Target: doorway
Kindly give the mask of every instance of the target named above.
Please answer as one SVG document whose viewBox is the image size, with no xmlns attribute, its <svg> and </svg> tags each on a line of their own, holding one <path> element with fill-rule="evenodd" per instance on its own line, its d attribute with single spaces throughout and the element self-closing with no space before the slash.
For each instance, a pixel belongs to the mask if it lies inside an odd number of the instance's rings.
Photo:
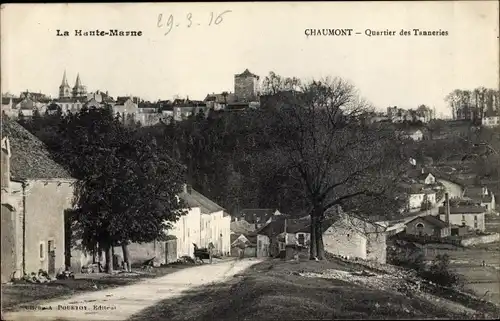
<svg viewBox="0 0 500 321">
<path fill-rule="evenodd" d="M 53 240 L 49 240 L 47 243 L 48 259 L 48 274 L 52 276 L 53 275 L 55 274 L 55 251 L 54 242 Z"/>
</svg>

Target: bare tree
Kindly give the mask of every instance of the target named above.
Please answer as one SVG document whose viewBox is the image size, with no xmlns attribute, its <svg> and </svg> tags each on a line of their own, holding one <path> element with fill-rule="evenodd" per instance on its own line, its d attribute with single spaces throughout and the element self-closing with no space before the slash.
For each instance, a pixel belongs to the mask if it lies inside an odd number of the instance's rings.
<svg viewBox="0 0 500 321">
<path fill-rule="evenodd" d="M 301 95 L 293 96 L 282 109 L 273 112 L 268 118 L 273 120 L 268 125 L 269 138 L 274 146 L 274 162 L 286 170 L 286 188 L 296 189 L 304 200 L 310 210 L 311 220 L 311 238 L 310 257 L 324 259 L 323 234 L 325 211 L 334 206 L 340 206 L 359 215 L 371 215 L 376 207 L 381 205 L 388 214 L 400 205 L 396 199 L 396 183 L 400 178 L 401 171 L 407 162 L 407 157 L 402 154 L 402 146 L 393 131 L 376 124 L 370 125 L 361 123 L 358 118 L 371 106 L 360 97 L 355 87 L 341 78 L 328 78 L 321 81 L 311 81 L 302 86 Z"/>
</svg>

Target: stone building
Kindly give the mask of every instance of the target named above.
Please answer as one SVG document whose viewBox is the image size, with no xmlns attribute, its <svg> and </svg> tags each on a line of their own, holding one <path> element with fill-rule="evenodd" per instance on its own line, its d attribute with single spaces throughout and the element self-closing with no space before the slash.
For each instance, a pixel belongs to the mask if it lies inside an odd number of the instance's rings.
<svg viewBox="0 0 500 321">
<path fill-rule="evenodd" d="M 259 94 L 260 89 L 259 82 L 259 76 L 252 73 L 247 69 L 243 73 L 234 75 L 234 84 L 235 88 L 234 92 L 239 102 L 247 102 L 258 101 L 260 93 Z"/>
<path fill-rule="evenodd" d="M 44 144 L 15 121 L 4 119 L 2 126 L 2 223 L 1 271 L 2 282 L 21 277 L 26 273 L 37 272 L 41 269 L 52 275 L 65 268 L 67 251 L 65 235 L 65 215 L 72 206 L 74 191 L 73 185 L 75 181 L 60 165 L 53 161 Z"/>
</svg>

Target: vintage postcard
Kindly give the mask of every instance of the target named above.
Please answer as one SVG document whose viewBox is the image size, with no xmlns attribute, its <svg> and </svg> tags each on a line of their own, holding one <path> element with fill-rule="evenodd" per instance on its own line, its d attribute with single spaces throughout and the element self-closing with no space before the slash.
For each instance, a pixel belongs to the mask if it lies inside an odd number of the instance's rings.
<svg viewBox="0 0 500 321">
<path fill-rule="evenodd" d="M 500 156 L 499 1 L 303 2 L 236 2 L 1 4 L 1 296 L 2 320 L 195 320 L 470 319 L 498 319 L 500 315 Z"/>
</svg>

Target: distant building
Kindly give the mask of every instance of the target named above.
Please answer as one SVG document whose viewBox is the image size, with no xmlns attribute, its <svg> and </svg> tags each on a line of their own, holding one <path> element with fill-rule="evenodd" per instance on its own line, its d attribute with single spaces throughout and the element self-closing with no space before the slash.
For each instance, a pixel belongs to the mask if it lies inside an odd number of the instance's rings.
<svg viewBox="0 0 500 321">
<path fill-rule="evenodd" d="M 260 93 L 259 79 L 260 77 L 252 73 L 247 69 L 243 73 L 234 75 L 234 92 L 237 98 L 237 101 L 241 102 L 245 102 L 258 101 Z"/>
<path fill-rule="evenodd" d="M 451 228 L 446 222 L 442 220 L 436 216 L 429 215 L 425 216 L 421 216 L 417 217 L 410 221 L 406 223 L 406 234 L 412 235 L 425 236 L 446 237 L 451 235 Z"/>
<path fill-rule="evenodd" d="M 135 103 L 131 97 L 117 97 L 116 103 L 112 106 L 114 115 L 115 114 L 120 115 L 121 118 L 124 122 L 131 119 L 135 120 L 137 115 L 139 111 L 137 103 Z"/>
<path fill-rule="evenodd" d="M 273 217 L 277 217 L 283 214 L 278 211 L 280 210 L 272 209 L 244 209 L 240 211 L 239 215 L 235 216 L 234 219 L 235 221 L 242 220 L 242 219 L 251 224 L 255 224 L 256 229 L 260 228 L 266 224 L 267 224 L 273 220 Z"/>
<path fill-rule="evenodd" d="M 473 187 L 467 187 L 464 192 L 464 198 L 469 199 L 473 201 L 477 204 L 481 206 L 485 207 L 486 211 L 489 212 L 495 211 L 496 203 L 495 196 L 487 187 L 483 186 L 481 187 L 475 186 Z"/>
<path fill-rule="evenodd" d="M 499 112 L 495 112 L 492 110 L 490 110 L 485 113 L 481 120 L 481 124 L 486 127 L 495 127 L 500 126 L 500 116 Z"/>
<path fill-rule="evenodd" d="M 408 129 L 410 130 L 400 131 L 399 133 L 402 137 L 414 140 L 415 141 L 419 141 L 423 140 L 423 132 L 419 129 Z"/>
<path fill-rule="evenodd" d="M 214 94 L 208 94 L 204 100 L 204 101 L 209 109 L 212 109 L 216 111 L 221 110 L 225 110 L 228 105 L 236 102 L 237 98 L 235 94 L 230 92 L 224 92 L 219 94 L 212 93 Z"/>
<path fill-rule="evenodd" d="M 424 167 L 420 170 L 414 170 L 410 172 L 408 176 L 412 179 L 421 184 L 430 185 L 432 185 L 436 183 L 436 178 L 431 173 L 425 172 L 425 171 Z"/>
<path fill-rule="evenodd" d="M 456 204 L 450 207 L 450 222 L 452 225 L 463 226 L 468 226 L 473 229 L 483 231 L 485 230 L 485 218 L 486 208 L 484 207 L 472 204 Z M 446 216 L 445 207 L 439 207 L 439 216 L 441 220 L 446 220 Z"/>
<path fill-rule="evenodd" d="M 416 210 L 420 210 L 425 202 L 429 202 L 431 205 L 436 203 L 436 192 L 432 190 L 428 189 L 427 190 L 423 184 L 410 184 L 412 185 L 403 184 L 403 187 L 406 193 L 407 197 L 407 209 L 411 211 Z"/>
</svg>

